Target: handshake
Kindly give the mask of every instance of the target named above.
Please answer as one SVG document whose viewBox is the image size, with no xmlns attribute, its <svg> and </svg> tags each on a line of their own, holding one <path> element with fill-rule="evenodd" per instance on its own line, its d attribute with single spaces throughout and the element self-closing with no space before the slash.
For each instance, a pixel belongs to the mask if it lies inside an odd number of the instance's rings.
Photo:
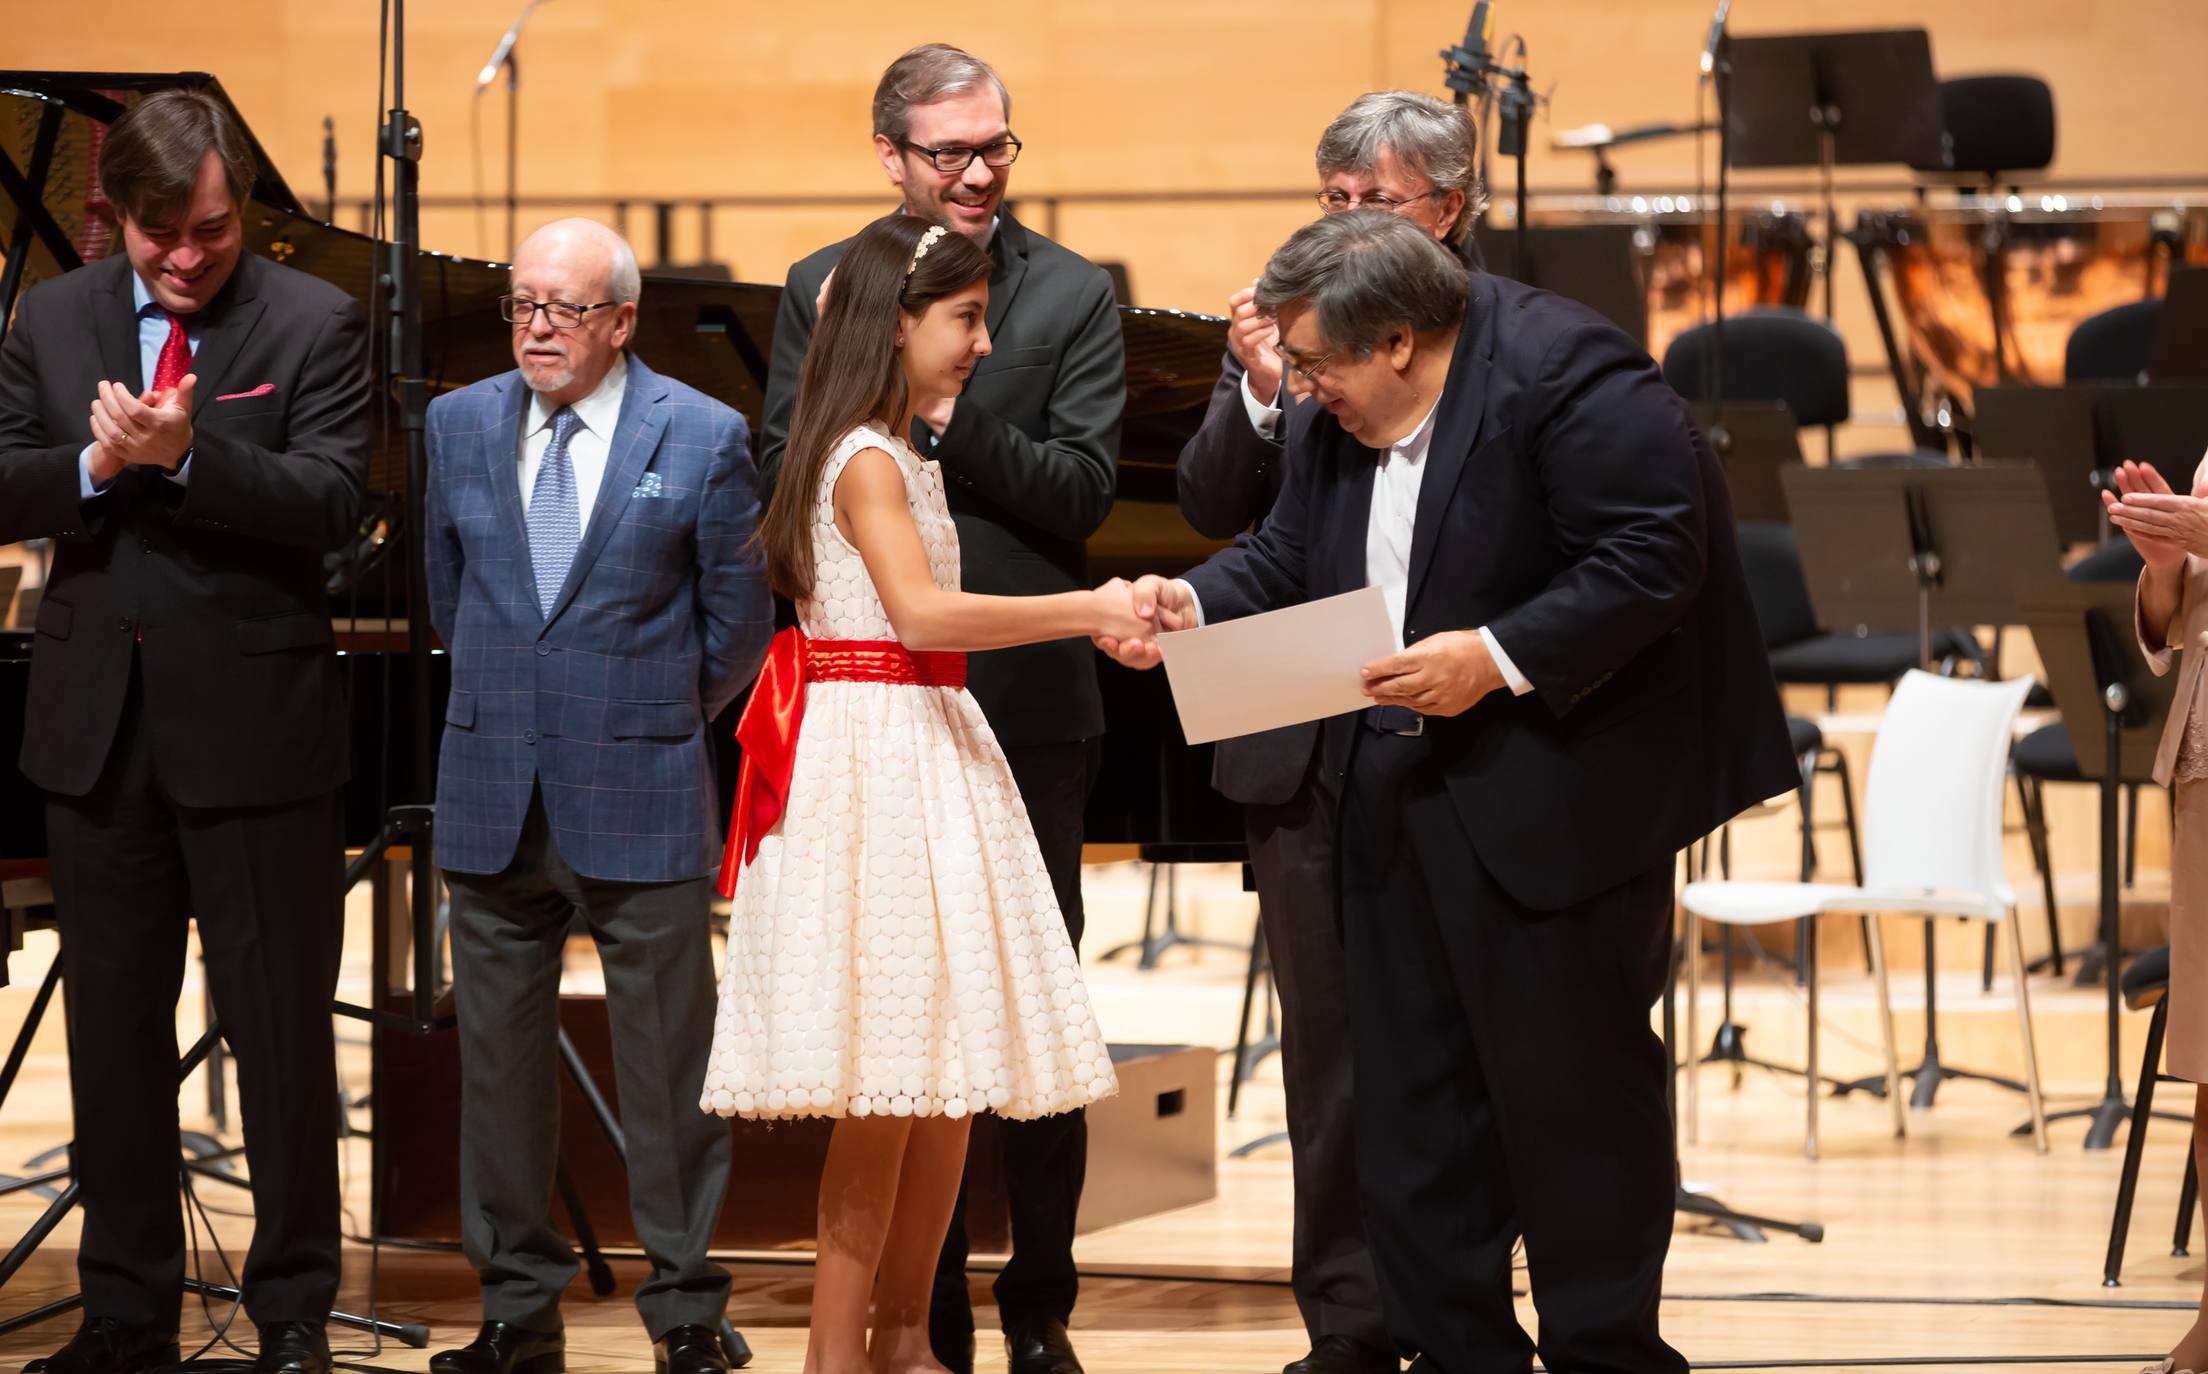
<svg viewBox="0 0 2208 1374">
<path fill-rule="evenodd" d="M 1150 669 L 1163 660 L 1155 640 L 1158 633 L 1193 628 L 1198 614 L 1186 586 L 1175 580 L 1145 574 L 1132 583 L 1116 577 L 1093 591 L 1094 613 L 1092 640 L 1097 649 L 1128 668 Z"/>
<path fill-rule="evenodd" d="M 1429 716 L 1455 716 L 1471 708 L 1490 693 L 1509 686 L 1489 647 L 1486 636 L 1477 629 L 1438 633 L 1421 637 L 1409 647 L 1365 665 L 1360 671 L 1362 690 L 1375 704 L 1401 706 Z M 1146 670 L 1162 662 L 1157 634 L 1197 627 L 1200 612 L 1185 582 L 1147 574 L 1130 583 L 1116 578 L 1089 593 L 1094 601 L 1091 638 L 1097 649 L 1126 667 Z"/>
</svg>

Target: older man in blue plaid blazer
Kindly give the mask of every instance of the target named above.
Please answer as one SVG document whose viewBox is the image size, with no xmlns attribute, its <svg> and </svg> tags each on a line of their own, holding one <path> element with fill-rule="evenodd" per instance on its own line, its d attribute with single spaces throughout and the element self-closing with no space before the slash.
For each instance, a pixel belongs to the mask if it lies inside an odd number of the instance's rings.
<svg viewBox="0 0 2208 1374">
<path fill-rule="evenodd" d="M 519 369 L 440 398 L 429 409 L 428 565 L 434 621 L 453 659 L 437 796 L 437 857 L 451 884 L 453 964 L 462 1046 L 462 1218 L 464 1247 L 481 1280 L 484 1322 L 474 1343 L 432 1357 L 437 1374 L 548 1374 L 565 1356 L 558 1299 L 578 1263 L 549 1216 L 558 1139 L 557 998 L 563 944 L 577 916 L 596 938 L 604 971 L 634 1222 L 652 1267 L 635 1298 L 662 1371 L 705 1374 L 728 1368 L 716 1338 L 729 1280 L 705 1255 L 729 1172 L 726 1128 L 697 1108 L 715 1012 L 706 905 L 721 838 L 707 725 L 757 673 L 773 626 L 762 557 L 751 539 L 759 509 L 745 423 L 734 411 L 626 355 L 640 287 L 633 252 L 603 225 L 562 220 L 518 248 L 505 312 Z"/>
</svg>

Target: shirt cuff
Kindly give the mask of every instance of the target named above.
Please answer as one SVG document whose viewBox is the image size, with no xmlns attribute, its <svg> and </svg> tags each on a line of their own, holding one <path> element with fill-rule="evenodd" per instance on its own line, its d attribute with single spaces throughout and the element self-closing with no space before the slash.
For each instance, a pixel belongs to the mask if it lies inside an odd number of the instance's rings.
<svg viewBox="0 0 2208 1374">
<path fill-rule="evenodd" d="M 1175 579 L 1175 583 L 1181 590 L 1194 614 L 1192 622 L 1184 628 L 1199 628 L 1204 624 L 1200 599 L 1192 585 L 1184 579 Z"/>
<path fill-rule="evenodd" d="M 186 454 L 180 459 L 178 467 L 174 472 L 164 473 L 166 479 L 179 486 L 189 486 L 189 466 L 193 451 L 187 450 Z"/>
<path fill-rule="evenodd" d="M 88 444 L 80 453 L 79 469 L 80 473 L 80 500 L 89 500 L 103 493 L 108 485 L 95 482 L 90 471 L 91 457 L 96 444 Z"/>
<path fill-rule="evenodd" d="M 1276 440 L 1279 436 L 1282 410 L 1253 395 L 1246 372 L 1243 384 L 1239 390 L 1250 422 L 1259 436 L 1269 440 Z"/>
<path fill-rule="evenodd" d="M 1488 651 L 1492 660 L 1514 695 L 1522 696 L 1533 691 L 1533 686 L 1522 674 L 1504 650 L 1490 629 L 1482 625 L 1477 631 Z"/>
</svg>

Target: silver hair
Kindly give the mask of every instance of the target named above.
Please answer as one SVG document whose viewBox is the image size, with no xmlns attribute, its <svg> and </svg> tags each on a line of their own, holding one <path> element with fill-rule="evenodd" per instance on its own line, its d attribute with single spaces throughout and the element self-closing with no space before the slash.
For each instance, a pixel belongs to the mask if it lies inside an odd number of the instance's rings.
<svg viewBox="0 0 2208 1374">
<path fill-rule="evenodd" d="M 1369 93 L 1358 98 L 1329 124 L 1316 146 L 1316 164 L 1320 178 L 1341 170 L 1371 175 L 1383 150 L 1389 151 L 1402 167 L 1429 180 L 1438 196 L 1455 190 L 1464 193 L 1465 204 L 1448 236 L 1452 245 L 1461 243 L 1488 202 L 1479 167 L 1480 135 L 1468 110 L 1419 92 L 1399 90 Z"/>
<path fill-rule="evenodd" d="M 1465 266 L 1415 223 L 1387 211 L 1372 208 L 1324 216 L 1298 229 L 1270 258 L 1256 289 L 1255 302 L 1260 312 L 1275 316 L 1286 304 L 1301 303 L 1314 311 L 1320 334 L 1328 348 L 1367 358 L 1393 329 L 1405 325 L 1420 335 L 1461 324 L 1467 304 L 1468 281 Z"/>
<path fill-rule="evenodd" d="M 924 44 L 906 51 L 885 70 L 876 88 L 872 106 L 873 132 L 900 143 L 909 132 L 912 108 L 927 105 L 987 83 L 994 87 L 1002 103 L 1006 120 L 1010 118 L 1010 97 L 1001 79 L 988 63 L 958 48 L 943 44 Z"/>
<path fill-rule="evenodd" d="M 598 240 L 607 250 L 610 259 L 608 267 L 608 293 L 616 304 L 634 303 L 641 298 L 641 273 L 633 248 L 620 233 L 597 221 L 580 217 L 572 217 L 548 222 L 532 233 L 529 238 L 550 232 L 578 234 Z"/>
</svg>

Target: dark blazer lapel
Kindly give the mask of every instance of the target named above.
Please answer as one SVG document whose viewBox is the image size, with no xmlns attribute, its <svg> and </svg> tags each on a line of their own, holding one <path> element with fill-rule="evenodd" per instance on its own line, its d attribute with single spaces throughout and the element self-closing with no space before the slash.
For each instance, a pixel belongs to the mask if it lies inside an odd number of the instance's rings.
<svg viewBox="0 0 2208 1374">
<path fill-rule="evenodd" d="M 990 297 L 984 321 L 993 337 L 1000 331 L 1009 309 L 1027 274 L 1029 248 L 1027 230 L 1008 212 L 1001 212 L 997 234 L 990 250 L 995 261 L 990 278 Z M 975 371 L 980 372 L 987 368 L 986 358 Z"/>
<path fill-rule="evenodd" d="M 1342 541 L 1334 562 L 1340 578 L 1331 594 L 1355 590 L 1368 585 L 1367 540 L 1373 496 L 1377 478 L 1377 461 L 1373 452 L 1336 430 L 1337 460 L 1341 467 L 1341 500 L 1337 507 L 1337 537 Z"/>
<path fill-rule="evenodd" d="M 98 300 L 92 313 L 103 379 L 128 385 L 134 397 L 144 390 L 147 379 L 143 376 L 134 298 L 130 284 L 133 272 L 126 257 L 119 255 L 111 259 L 121 270 L 107 270 L 106 279 L 95 291 Z M 88 270 L 102 271 L 106 264 Z"/>
<path fill-rule="evenodd" d="M 1479 441 L 1483 425 L 1492 342 L 1483 332 L 1493 313 L 1480 298 L 1484 276 L 1474 274 L 1466 318 L 1444 386 L 1425 463 L 1415 518 L 1405 605 L 1406 618 L 1415 604 L 1438 545 L 1444 514 L 1458 484 L 1467 458 Z"/>
<path fill-rule="evenodd" d="M 542 604 L 535 580 L 519 484 L 522 428 L 532 394 L 515 371 L 502 379 L 503 393 L 494 404 L 498 407 L 496 423 L 482 433 L 481 459 L 486 469 L 509 545 L 518 551 L 517 561 L 531 604 Z"/>
<path fill-rule="evenodd" d="M 258 259 L 249 253 L 242 256 L 236 271 L 208 313 L 211 317 L 193 355 L 191 372 L 195 379 L 193 414 L 196 419 L 217 394 L 221 393 L 243 344 L 264 312 L 266 303 L 259 297 L 261 266 Z"/>
<path fill-rule="evenodd" d="M 632 498 L 637 482 L 655 452 L 669 416 L 659 403 L 670 390 L 665 380 L 633 356 L 628 360 L 624 394 L 606 467 L 593 506 L 591 518 L 571 568 L 547 620 L 556 619 L 577 592 L 580 583 L 605 546 Z"/>
</svg>

